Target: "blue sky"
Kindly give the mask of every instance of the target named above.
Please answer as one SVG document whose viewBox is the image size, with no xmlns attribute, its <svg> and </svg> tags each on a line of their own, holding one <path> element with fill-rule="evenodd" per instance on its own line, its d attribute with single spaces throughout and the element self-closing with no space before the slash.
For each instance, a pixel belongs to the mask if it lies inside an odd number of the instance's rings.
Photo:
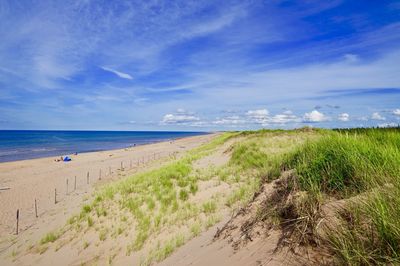
<svg viewBox="0 0 400 266">
<path fill-rule="evenodd" d="M 317 127 L 340 127 L 397 125 L 400 121 L 400 1 L 371 0 L 293 1 L 276 0 L 264 1 L 62 1 L 5 1 L 0 1 L 0 129 L 186 130 L 222 130 L 268 128 L 291 128 L 307 125 Z"/>
</svg>

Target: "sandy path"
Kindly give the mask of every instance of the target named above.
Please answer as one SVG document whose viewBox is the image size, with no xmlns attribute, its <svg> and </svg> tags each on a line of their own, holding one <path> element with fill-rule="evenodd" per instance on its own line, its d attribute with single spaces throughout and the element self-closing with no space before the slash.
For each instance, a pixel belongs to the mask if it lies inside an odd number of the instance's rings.
<svg viewBox="0 0 400 266">
<path fill-rule="evenodd" d="M 281 266 L 292 265 L 309 265 L 309 262 L 303 258 L 296 256 L 285 247 L 277 249 L 281 236 L 281 231 L 277 229 L 270 229 L 262 223 L 258 224 L 252 229 L 251 234 L 248 239 L 244 236 L 242 229 L 252 217 L 256 216 L 260 206 L 264 202 L 274 193 L 275 186 L 275 182 L 264 184 L 260 194 L 242 209 L 233 216 L 225 215 L 225 218 L 218 224 L 198 237 L 191 240 L 178 250 L 159 264 L 165 266 L 187 266 L 218 265 L 241 266 L 245 265 L 252 266 L 266 265 L 270 266 L 275 265 Z M 218 231 L 218 236 L 214 237 Z"/>
<path fill-rule="evenodd" d="M 258 238 L 244 247 L 236 251 L 233 248 L 231 244 L 226 239 L 213 241 L 213 237 L 219 227 L 220 229 L 230 218 L 228 215 L 224 220 L 198 237 L 191 240 L 178 250 L 159 264 L 161 266 L 185 266 L 189 265 L 194 266 L 200 266 L 204 265 L 215 266 L 219 265 L 240 266 L 247 265 L 251 266 L 268 265 L 268 266 L 277 265 L 281 266 L 288 265 L 300 265 L 284 258 L 288 253 L 275 254 L 276 243 L 279 241 L 279 233 L 275 232 L 266 238 Z"/>
<path fill-rule="evenodd" d="M 5 238 L 9 238 L 15 235 L 16 225 L 16 210 L 20 209 L 20 220 L 19 227 L 22 232 L 35 224 L 35 222 L 53 210 L 64 208 L 64 212 L 69 213 L 70 206 L 78 205 L 82 200 L 83 195 L 90 193 L 95 185 L 99 183 L 117 179 L 124 175 L 146 168 L 153 163 L 159 165 L 160 160 L 167 158 L 172 154 L 179 154 L 209 141 L 216 134 L 210 134 L 179 139 L 172 142 L 163 142 L 124 149 L 98 152 L 84 153 L 72 157 L 72 161 L 67 163 L 54 161 L 55 157 L 0 163 L 0 187 L 10 187 L 10 190 L 0 190 L 0 232 L 1 238 L 0 247 Z M 37 199 L 39 219 L 35 217 L 34 200 Z M 57 192 L 57 204 L 54 204 L 55 188 Z M 87 175 L 89 171 L 89 184 L 87 184 Z M 124 169 L 120 169 L 122 161 Z M 75 184 L 76 175 L 76 190 L 74 190 Z M 68 193 L 67 190 L 67 178 L 68 180 Z M 101 170 L 101 181 L 99 179 Z"/>
</svg>

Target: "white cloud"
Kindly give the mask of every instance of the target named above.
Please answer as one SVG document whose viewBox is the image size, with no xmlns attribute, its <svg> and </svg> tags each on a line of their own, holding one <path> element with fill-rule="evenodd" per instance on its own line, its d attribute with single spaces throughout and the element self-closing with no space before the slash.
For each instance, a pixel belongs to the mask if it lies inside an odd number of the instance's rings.
<svg viewBox="0 0 400 266">
<path fill-rule="evenodd" d="M 182 108 L 178 108 L 176 111 L 177 114 L 186 115 L 194 115 L 194 113 Z"/>
<path fill-rule="evenodd" d="M 313 110 L 313 111 L 309 113 L 305 113 L 303 117 L 303 120 L 306 122 L 321 122 L 329 120 L 329 118 L 322 113 L 316 110 Z"/>
<path fill-rule="evenodd" d="M 371 119 L 376 120 L 386 120 L 386 118 L 382 116 L 377 112 L 375 112 L 371 115 Z"/>
<path fill-rule="evenodd" d="M 106 71 L 113 73 L 119 77 L 122 78 L 131 80 L 134 78 L 129 74 L 125 73 L 112 69 L 108 67 L 102 66 L 101 68 Z"/>
<path fill-rule="evenodd" d="M 251 110 L 247 111 L 246 115 L 252 123 L 253 122 L 259 124 L 266 125 L 268 121 L 268 119 L 269 111 L 266 109 L 260 109 L 256 110 Z"/>
<path fill-rule="evenodd" d="M 220 16 L 208 21 L 203 21 L 203 22 L 193 26 L 194 27 L 187 32 L 183 33 L 184 36 L 199 36 L 211 33 L 216 32 L 232 24 L 237 19 L 246 15 L 246 11 L 244 10 L 243 6 L 234 6 L 227 10 Z"/>
<path fill-rule="evenodd" d="M 229 3 L 216 10 L 198 16 L 199 10 L 214 10 L 208 1 L 188 1 L 178 5 L 160 5 L 155 2 L 126 2 L 122 10 L 120 5 L 98 5 L 91 1 L 78 1 L 67 5 L 49 4 L 44 1 L 35 1 L 41 4 L 34 8 L 29 7 L 17 17 L 5 7 L 1 17 L 0 67 L 7 67 L 6 71 L 20 73 L 21 77 L 6 73 L 1 81 L 7 84 L 15 84 L 4 79 L 17 80 L 21 89 L 34 87 L 24 81 L 40 79 L 40 85 L 49 80 L 65 88 L 56 92 L 56 97 L 62 99 L 59 94 L 68 95 L 67 99 L 59 105 L 66 109 L 75 110 L 68 105 L 81 99 L 92 99 L 93 89 L 102 86 L 95 77 L 93 66 L 109 66 L 127 73 L 117 72 L 128 77 L 130 72 L 138 82 L 128 92 L 133 94 L 121 93 L 120 89 L 103 89 L 121 100 L 121 104 L 91 104 L 88 109 L 94 109 L 94 113 L 107 112 L 113 121 L 126 121 L 130 119 L 119 117 L 125 113 L 135 113 L 131 119 L 142 121 L 144 112 L 150 119 L 159 121 L 175 107 L 183 106 L 205 111 L 208 115 L 236 105 L 245 106 L 258 106 L 262 102 L 272 110 L 282 107 L 279 103 L 291 103 L 290 107 L 298 109 L 315 105 L 304 98 L 323 96 L 326 90 L 341 90 L 365 88 L 398 88 L 400 81 L 399 69 L 400 51 L 386 50 L 387 47 L 400 48 L 396 45 L 377 45 L 377 44 L 398 43 L 400 24 L 395 24 L 382 33 L 357 35 L 349 41 L 320 42 L 313 44 L 315 49 L 296 49 L 287 56 L 287 51 L 270 56 L 267 50 L 268 60 L 254 58 L 251 52 L 254 46 L 258 36 L 290 42 L 292 37 L 304 38 L 300 25 L 271 9 L 271 15 L 263 16 L 269 21 L 259 20 L 250 13 L 258 8 L 229 8 Z M 189 51 L 190 57 L 184 57 L 184 65 L 181 60 L 178 42 L 210 34 L 217 45 Z M 241 119 L 253 124 L 280 123 L 294 119 L 280 114 L 274 115 L 241 112 Z M 370 47 L 375 59 L 366 60 L 348 51 L 360 51 L 359 47 Z M 140 76 L 156 70 L 161 70 L 156 81 L 141 83 Z M 188 89 L 191 93 L 171 97 L 166 93 L 162 95 L 158 91 L 177 90 L 174 87 Z M 75 73 L 87 77 L 85 83 L 65 82 L 66 79 L 75 80 Z M 145 96 L 151 104 L 144 104 L 138 108 L 136 99 Z M 166 66 L 171 66 L 172 71 L 183 75 L 164 75 Z M 192 117 L 197 116 L 179 111 L 173 116 Z M 312 64 L 316 54 L 325 59 Z M 235 123 L 239 123 L 238 119 L 221 118 Z M 112 81 L 118 86 L 121 80 L 117 79 Z M 288 27 L 275 27 L 287 23 Z M 328 59 L 342 57 L 337 61 Z M 14 86 L 5 86 L 14 91 Z M 372 49 L 373 45 L 378 46 L 377 50 Z M 35 104 L 35 110 L 39 110 L 39 106 Z M 15 49 L 22 47 L 20 53 Z M 164 85 L 173 84 L 173 88 Z"/>
<path fill-rule="evenodd" d="M 267 109 L 259 109 L 257 110 L 252 110 L 246 111 L 248 112 L 246 114 L 250 117 L 257 117 L 259 118 L 268 116 L 269 112 Z"/>
<path fill-rule="evenodd" d="M 293 115 L 291 111 L 286 111 L 282 114 L 278 114 L 270 118 L 269 121 L 270 123 L 279 124 L 284 124 L 294 122 L 299 122 L 302 120 L 297 117 L 298 116 Z"/>
<path fill-rule="evenodd" d="M 200 118 L 193 115 L 179 114 L 166 114 L 161 122 L 161 124 L 165 125 L 168 124 L 183 124 L 185 125 L 196 122 L 197 124 L 200 120 Z"/>
<path fill-rule="evenodd" d="M 244 119 L 238 116 L 227 116 L 229 117 L 218 118 L 214 121 L 212 123 L 216 125 L 242 125 L 247 123 L 248 122 Z"/>
<path fill-rule="evenodd" d="M 395 109 L 394 111 L 393 109 L 393 114 L 397 116 L 400 116 L 400 109 Z"/>
<path fill-rule="evenodd" d="M 345 122 L 349 121 L 349 117 L 350 117 L 348 113 L 343 113 L 338 115 L 338 120 Z"/>
</svg>

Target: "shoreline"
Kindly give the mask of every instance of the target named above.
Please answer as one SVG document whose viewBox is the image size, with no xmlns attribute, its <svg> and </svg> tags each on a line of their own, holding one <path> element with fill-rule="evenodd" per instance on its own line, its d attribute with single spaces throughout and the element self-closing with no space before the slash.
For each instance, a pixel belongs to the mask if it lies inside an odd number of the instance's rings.
<svg viewBox="0 0 400 266">
<path fill-rule="evenodd" d="M 34 225 L 36 221 L 34 207 L 34 201 L 38 201 L 39 209 L 39 217 L 43 216 L 62 205 L 66 204 L 66 209 L 70 210 L 69 201 L 82 202 L 82 196 L 89 195 L 98 184 L 119 179 L 137 172 L 150 169 L 168 159 L 172 155 L 177 156 L 186 151 L 206 143 L 217 134 L 207 134 L 180 138 L 173 141 L 165 141 L 137 146 L 129 148 L 82 153 L 72 156 L 72 162 L 54 162 L 56 156 L 0 163 L 0 187 L 9 187 L 9 190 L 0 190 L 0 201 L 2 205 L 0 209 L 0 232 L 3 237 L 15 236 L 15 214 L 17 209 L 21 211 L 21 219 L 19 223 L 20 230 L 24 231 Z M 55 204 L 55 189 L 57 196 L 57 201 L 64 204 Z"/>
<path fill-rule="evenodd" d="M 179 137 L 164 138 L 153 140 L 146 141 L 138 140 L 139 143 L 128 143 L 122 145 L 125 147 L 107 148 L 95 150 L 81 150 L 83 151 L 76 150 L 75 152 L 79 154 L 83 154 L 97 152 L 103 152 L 121 150 L 128 149 L 140 146 L 172 141 L 174 141 L 185 138 L 215 134 L 219 132 L 173 132 L 176 133 L 196 133 L 196 135 L 190 135 Z M 62 152 L 64 151 L 54 151 L 58 153 L 53 155 L 44 154 L 32 157 L 19 159 L 4 160 L 4 161 L 0 160 L 0 164 L 13 162 L 17 162 L 31 160 L 47 158 L 55 157 L 68 156 L 73 156 L 74 152 L 68 151 Z M 70 132 L 87 132 L 85 131 L 67 131 Z M 134 132 L 148 132 L 146 131 L 131 131 Z M 42 150 L 47 148 L 40 147 L 42 148 L 36 148 Z M 162 133 L 170 133 L 167 131 L 162 131 Z M 102 131 L 93 131 L 96 132 L 104 132 Z M 43 131 L 46 132 L 52 132 L 50 131 Z M 30 153 L 34 155 L 34 152 Z M 120 132 L 119 130 L 115 132 Z M 159 132 L 155 131 L 153 132 Z M 17 130 L 20 131 L 22 130 Z M 26 130 L 29 131 L 31 130 Z"/>
</svg>

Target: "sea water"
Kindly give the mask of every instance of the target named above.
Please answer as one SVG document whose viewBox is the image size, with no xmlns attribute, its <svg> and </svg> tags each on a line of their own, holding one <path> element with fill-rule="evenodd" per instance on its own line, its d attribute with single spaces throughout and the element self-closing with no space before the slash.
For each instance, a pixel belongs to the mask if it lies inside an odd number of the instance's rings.
<svg viewBox="0 0 400 266">
<path fill-rule="evenodd" d="M 54 156 L 63 156 L 75 153 L 98 151 L 125 148 L 145 144 L 176 139 L 177 138 L 206 134 L 203 132 L 196 132 L 136 131 L 53 131 L 31 130 L 0 130 L 0 162 L 4 162 L 45 157 Z"/>
</svg>

